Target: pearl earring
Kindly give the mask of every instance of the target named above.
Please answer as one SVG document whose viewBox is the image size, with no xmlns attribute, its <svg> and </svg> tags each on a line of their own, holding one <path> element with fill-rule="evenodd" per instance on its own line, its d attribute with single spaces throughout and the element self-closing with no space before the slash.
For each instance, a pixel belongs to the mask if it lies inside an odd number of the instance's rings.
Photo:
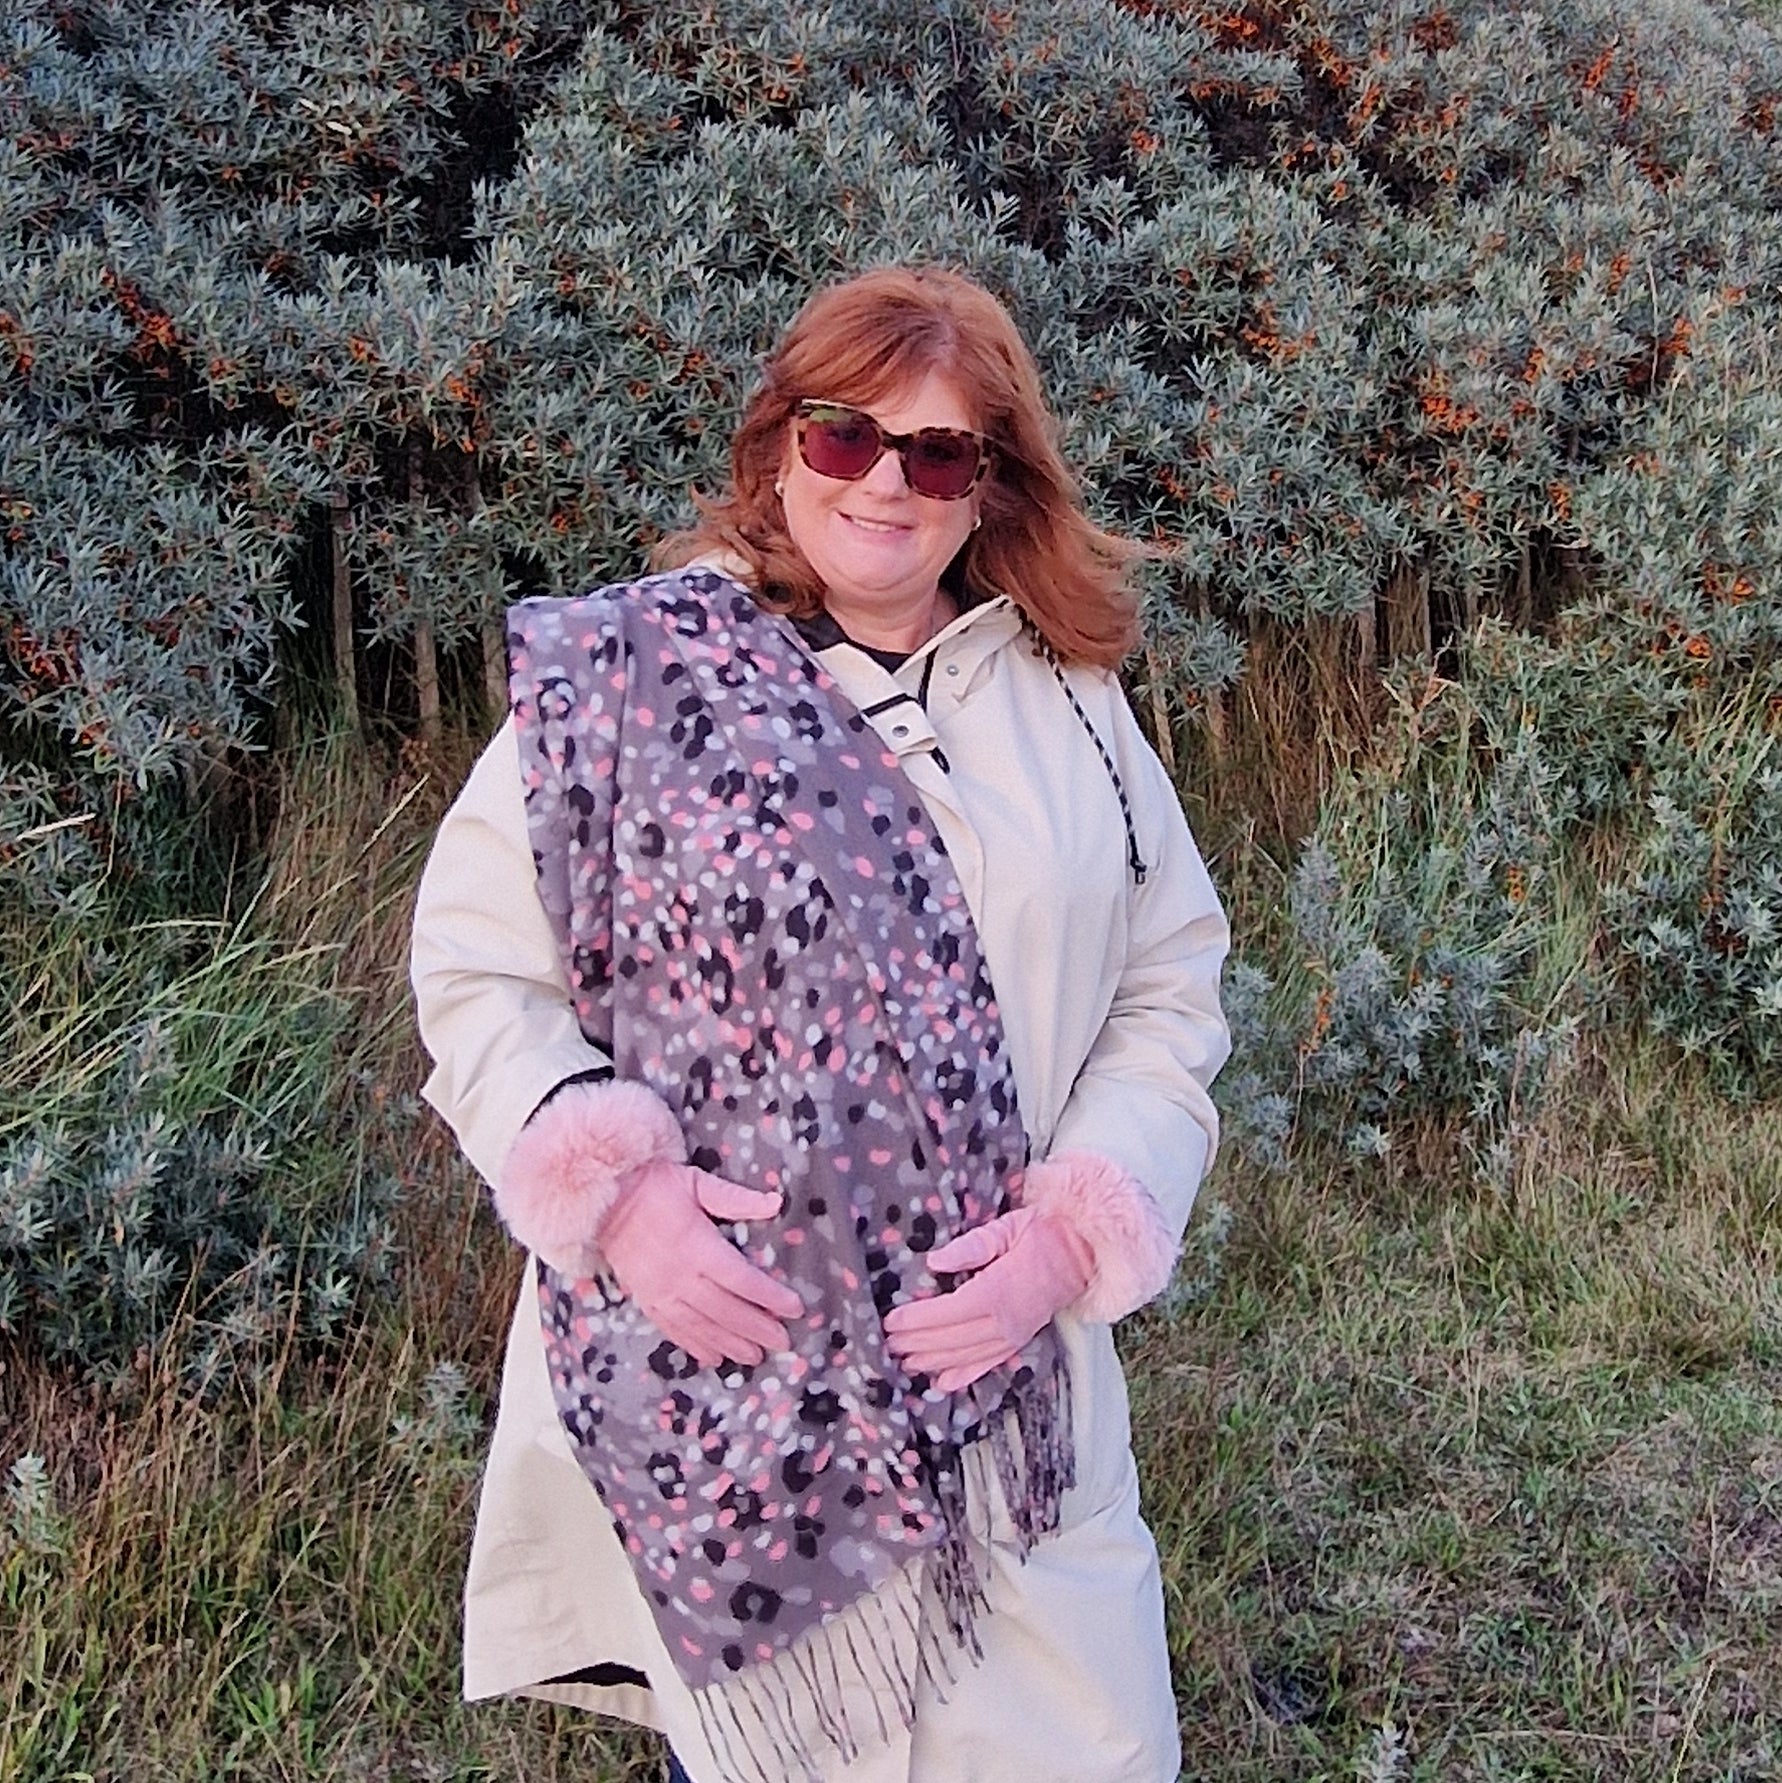
<svg viewBox="0 0 1782 1783">
<path fill-rule="evenodd" d="M 776 479 L 773 485 L 773 492 L 777 498 L 783 498 L 784 484 L 783 479 Z"/>
</svg>

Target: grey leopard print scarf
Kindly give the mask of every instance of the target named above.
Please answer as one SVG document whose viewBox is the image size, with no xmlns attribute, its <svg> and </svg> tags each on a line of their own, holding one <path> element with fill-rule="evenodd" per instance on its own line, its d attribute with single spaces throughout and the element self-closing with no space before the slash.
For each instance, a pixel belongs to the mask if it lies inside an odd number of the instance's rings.
<svg viewBox="0 0 1782 1783">
<path fill-rule="evenodd" d="M 728 1228 L 746 1256 L 790 1282 L 807 1306 L 787 1354 L 705 1370 L 660 1335 L 610 1283 L 570 1280 L 539 1266 L 545 1344 L 559 1411 L 581 1465 L 602 1496 L 717 1758 L 741 1781 L 816 1776 L 824 1749 L 850 1760 L 890 1712 L 909 1726 L 921 1688 L 944 1693 L 958 1659 L 976 1657 L 975 1618 L 985 1610 L 965 1509 L 967 1460 L 990 1462 L 1023 1548 L 1054 1527 L 1073 1470 L 1064 1366 L 1050 1326 L 1013 1365 L 952 1396 L 906 1376 L 883 1348 L 881 1317 L 932 1284 L 922 1253 L 1008 1208 L 1027 1158 L 1007 1047 L 964 895 L 913 787 L 792 631 L 721 574 L 692 569 L 570 600 L 523 601 L 508 617 L 512 691 L 540 895 L 560 944 L 582 1032 L 678 1112 L 694 1164 L 786 1197 L 777 1221 Z"/>
</svg>

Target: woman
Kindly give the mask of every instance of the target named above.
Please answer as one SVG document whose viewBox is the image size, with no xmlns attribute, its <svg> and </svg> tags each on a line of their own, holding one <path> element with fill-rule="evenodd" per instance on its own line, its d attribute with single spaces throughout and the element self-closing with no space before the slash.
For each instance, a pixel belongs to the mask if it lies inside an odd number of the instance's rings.
<svg viewBox="0 0 1782 1783">
<path fill-rule="evenodd" d="M 1112 673 L 1135 633 L 1125 548 L 1086 520 L 1024 343 L 994 298 L 953 273 L 882 269 L 815 295 L 770 357 L 732 445 L 732 488 L 664 552 L 674 571 L 576 601 L 525 601 L 510 616 L 513 711 L 444 824 L 419 894 L 413 966 L 422 1034 L 438 1065 L 426 1088 L 535 1259 L 515 1315 L 467 1586 L 466 1695 L 525 1693 L 603 1710 L 664 1730 L 692 1783 L 818 1778 L 1162 1783 L 1179 1758 L 1155 1549 L 1141 1519 L 1112 1322 L 1162 1289 L 1217 1129 L 1207 1087 L 1228 1050 L 1216 992 L 1228 931 L 1168 780 L 1134 724 Z"/>
</svg>

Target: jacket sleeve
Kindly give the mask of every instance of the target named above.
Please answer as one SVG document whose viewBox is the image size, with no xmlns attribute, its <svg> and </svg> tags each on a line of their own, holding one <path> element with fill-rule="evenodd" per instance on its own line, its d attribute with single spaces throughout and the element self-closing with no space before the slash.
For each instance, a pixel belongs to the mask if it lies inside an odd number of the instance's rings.
<svg viewBox="0 0 1782 1783">
<path fill-rule="evenodd" d="M 555 939 L 539 899 L 526 819 L 517 738 L 511 718 L 486 748 L 440 828 L 420 883 L 414 922 L 411 974 L 422 1041 L 435 1065 L 421 1092 L 454 1131 L 466 1156 L 493 1185 L 520 1129 L 558 1087 L 571 1080 L 610 1076 L 608 1055 L 585 1039 L 575 1018 Z"/>
<path fill-rule="evenodd" d="M 1215 1153 L 1219 1124 L 1209 1087 L 1230 1052 L 1230 1041 L 1219 998 L 1221 968 L 1230 943 L 1226 918 L 1182 813 L 1178 795 L 1122 698 L 1114 698 L 1115 753 L 1147 869 L 1143 885 L 1129 883 L 1129 942 L 1105 1021 L 1071 1088 L 1052 1137 L 1051 1154 L 1079 1149 L 1109 1158 L 1142 1182 L 1155 1198 L 1172 1242 L 1180 1243 L 1200 1182 Z"/>
</svg>

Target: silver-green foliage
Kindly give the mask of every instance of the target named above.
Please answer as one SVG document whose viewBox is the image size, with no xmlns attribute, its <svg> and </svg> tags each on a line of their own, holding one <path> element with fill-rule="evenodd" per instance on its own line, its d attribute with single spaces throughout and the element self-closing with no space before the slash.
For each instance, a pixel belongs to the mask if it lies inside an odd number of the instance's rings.
<svg viewBox="0 0 1782 1783">
<path fill-rule="evenodd" d="M 1460 653 L 1456 680 L 1402 675 L 1376 759 L 1335 786 L 1288 881 L 1281 920 L 1227 976 L 1236 1063 L 1218 1087 L 1235 1140 L 1260 1161 L 1277 1164 L 1309 1135 L 1339 1139 L 1359 1156 L 1383 1154 L 1422 1122 L 1461 1123 L 1489 1172 L 1499 1173 L 1584 1021 L 1643 1025 L 1703 1059 L 1718 1089 L 1739 1098 L 1777 1094 L 1782 1075 L 1782 619 L 1744 577 L 1582 606 L 1545 637 L 1485 626 Z"/>
<path fill-rule="evenodd" d="M 1236 1062 L 1219 1089 L 1233 1137 L 1254 1158 L 1276 1166 L 1309 1138 L 1338 1142 L 1357 1158 L 1381 1158 L 1420 1125 L 1462 1125 L 1480 1158 L 1489 1161 L 1528 1124 L 1570 1046 L 1578 1015 L 1576 939 L 1560 932 L 1555 852 L 1562 835 L 1563 773 L 1508 701 L 1488 704 L 1458 685 L 1403 685 L 1385 759 L 1336 788 L 1289 877 L 1279 930 L 1231 969 L 1225 988 Z"/>
<path fill-rule="evenodd" d="M 1764 726 L 1782 584 L 1782 414 L 1771 364 L 1782 284 L 1782 52 L 1769 28 L 1711 0 L 1389 0 L 1383 5 L 1036 0 L 1019 6 L 578 0 L 358 0 L 342 6 L 0 0 L 0 673 L 25 755 L 85 777 L 8 762 L 6 828 L 43 909 L 80 901 L 81 819 L 212 746 L 251 738 L 280 632 L 340 550 L 369 632 L 467 642 L 515 595 L 622 575 L 723 471 L 723 442 L 763 350 L 813 285 L 877 260 L 946 259 L 1004 293 L 1034 344 L 1097 516 L 1164 547 L 1147 576 L 1153 668 L 1188 707 L 1237 679 L 1249 626 L 1371 616 L 1384 588 L 1425 585 L 1454 627 L 1496 607 L 1526 615 L 1542 577 L 1582 600 L 1550 639 L 1485 641 L 1463 672 L 1489 743 L 1445 753 L 1377 808 L 1337 798 L 1293 879 L 1285 969 L 1232 984 L 1248 1069 L 1230 1078 L 1234 1126 L 1279 1139 L 1312 1126 L 1377 1152 L 1404 1123 L 1461 1115 L 1491 1144 L 1518 1119 L 1566 1029 L 1538 934 L 1553 850 L 1619 823 L 1650 839 L 1612 903 L 1604 966 L 1631 1001 L 1750 1080 L 1772 1064 L 1774 826 L 1762 773 L 1690 749 L 1702 703 L 1740 699 Z M 199 1137 L 177 1124 L 77 1142 L 56 1168 L 70 1207 L 102 1203 L 129 1156 L 196 1181 Z M 154 1268 L 82 1266 L 153 1303 Z M 92 1101 L 77 1130 L 104 1136 L 112 1117 Z"/>
<path fill-rule="evenodd" d="M 1479 652 L 1477 684 L 1517 713 L 1560 774 L 1553 834 L 1589 843 L 1601 877 L 1603 924 L 1596 951 L 1605 1012 L 1639 1019 L 1705 1059 L 1719 1087 L 1737 1096 L 1774 1095 L 1782 1085 L 1782 607 L 1764 596 L 1758 575 L 1711 564 L 1689 580 L 1660 568 L 1625 599 L 1586 602 L 1551 638 L 1490 637 Z M 1690 521 L 1714 538 L 1718 565 L 1741 561 L 1724 543 L 1730 533 L 1773 528 L 1773 516 L 1741 514 L 1731 496 L 1719 508 L 1695 507 Z M 1729 432 L 1718 456 L 1704 442 L 1696 456 L 1735 465 L 1751 444 Z M 1686 512 L 1694 502 L 1689 477 L 1679 476 L 1677 495 Z"/>
<path fill-rule="evenodd" d="M 1769 31 L 1705 0 L 1282 6 L 1051 0 L 1010 8 L 518 1 L 486 9 L 397 0 L 324 8 L 89 0 L 49 18 L 18 0 L 0 9 L 0 574 L 14 700 L 109 773 L 140 778 L 210 740 L 241 737 L 292 605 L 291 566 L 322 537 L 325 490 L 351 503 L 345 547 L 372 630 L 466 638 L 518 591 L 618 574 L 721 473 L 721 444 L 760 352 L 812 284 L 879 259 L 950 259 L 1004 291 L 1036 344 L 1098 514 L 1167 546 L 1150 594 L 1169 667 L 1228 682 L 1245 623 L 1362 613 L 1396 571 L 1426 575 L 1452 613 L 1492 604 L 1563 549 L 1616 585 L 1641 566 L 1696 578 L 1710 562 L 1777 598 L 1776 477 L 1762 375 L 1778 290 L 1776 107 L 1782 58 Z"/>
<path fill-rule="evenodd" d="M 1782 1083 L 1782 722 L 1778 722 L 1782 677 L 1772 677 L 1769 714 L 1746 705 L 1718 735 L 1660 751 L 1647 769 L 1648 822 L 1628 873 L 1607 891 L 1607 916 L 1623 981 L 1643 1005 L 1653 1029 L 1672 1035 L 1685 1051 L 1705 1057 L 1719 1085 L 1735 1095 L 1774 1094 Z"/>
<path fill-rule="evenodd" d="M 280 949 L 220 924 L 126 922 L 105 901 L 79 912 L 8 1022 L 9 1068 L 0 1082 L 0 1330 L 25 1338 L 30 1348 L 117 1383 L 150 1369 L 209 1384 L 261 1366 L 278 1347 L 333 1339 L 388 1273 L 394 1258 L 389 1216 L 396 1188 L 383 1171 L 360 1167 L 368 1099 L 356 1093 L 346 1061 L 350 1010 L 328 989 L 318 952 Z M 9 924 L 9 968 L 25 969 Z"/>
<path fill-rule="evenodd" d="M 580 31 L 587 9 L 559 0 L 468 11 L 436 0 L 373 0 L 352 8 L 99 1 L 54 12 L 10 0 L 0 7 L 0 611 L 7 628 L 6 694 L 16 713 L 69 745 L 93 777 L 140 784 L 210 746 L 247 739 L 272 670 L 275 633 L 296 621 L 293 569 L 331 486 L 375 481 L 372 446 L 426 413 L 433 352 L 426 317 L 410 315 L 409 293 L 452 282 L 445 249 L 457 246 L 475 159 L 463 134 L 521 101 Z M 453 364 L 490 309 L 484 280 L 452 330 Z M 370 343 L 390 364 L 356 385 L 340 375 Z"/>
</svg>

